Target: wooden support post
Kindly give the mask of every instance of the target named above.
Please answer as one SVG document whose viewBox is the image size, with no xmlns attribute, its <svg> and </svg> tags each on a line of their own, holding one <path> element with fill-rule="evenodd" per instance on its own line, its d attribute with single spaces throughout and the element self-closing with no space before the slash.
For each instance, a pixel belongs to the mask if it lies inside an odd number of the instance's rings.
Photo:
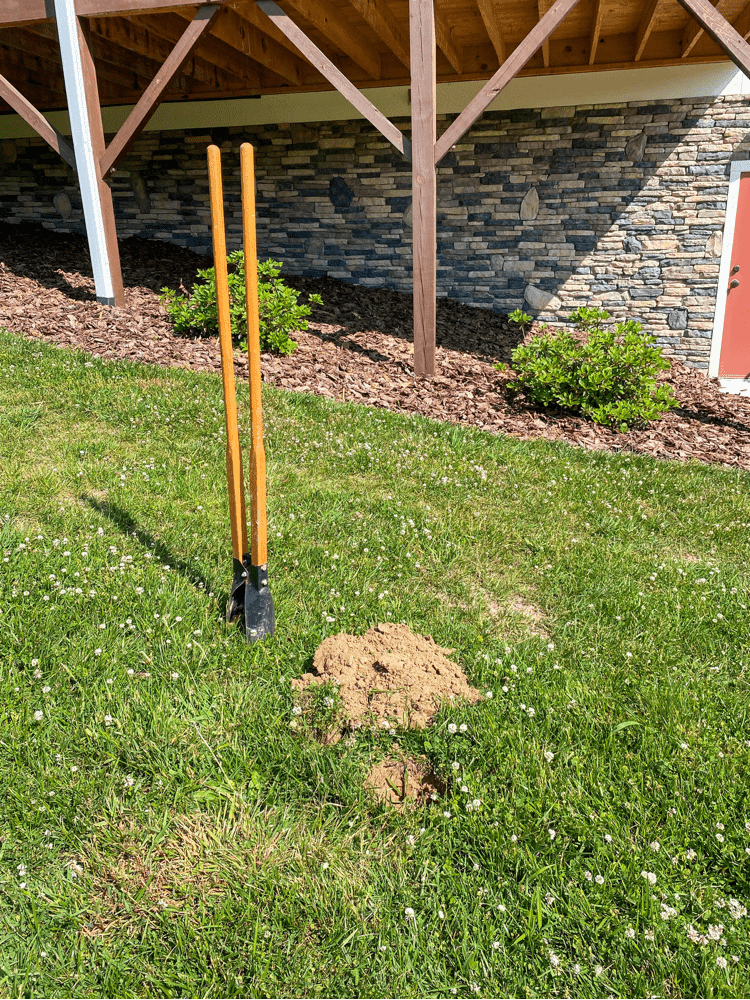
<svg viewBox="0 0 750 1000">
<path fill-rule="evenodd" d="M 415 375 L 433 375 L 435 371 L 437 271 L 437 218 L 435 153 L 436 131 L 436 50 L 434 0 L 409 0 L 410 32 L 412 148 L 414 355 Z"/>
<path fill-rule="evenodd" d="M 60 48 L 74 149 L 97 297 L 101 303 L 124 306 L 124 294 L 111 191 L 101 176 L 99 165 L 105 146 L 94 65 L 76 14 L 74 0 L 54 0 Z"/>
</svg>

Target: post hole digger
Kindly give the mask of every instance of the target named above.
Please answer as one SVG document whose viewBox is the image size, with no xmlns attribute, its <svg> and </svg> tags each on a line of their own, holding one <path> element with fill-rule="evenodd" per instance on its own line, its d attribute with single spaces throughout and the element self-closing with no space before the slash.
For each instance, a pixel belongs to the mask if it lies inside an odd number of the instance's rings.
<svg viewBox="0 0 750 1000">
<path fill-rule="evenodd" d="M 241 146 L 241 193 L 247 312 L 247 336 L 252 430 L 250 455 L 251 545 L 249 552 L 244 483 L 237 410 L 232 340 L 220 149 L 214 145 L 208 146 L 208 165 L 217 301 L 227 438 L 226 461 L 233 556 L 233 579 L 226 615 L 228 623 L 242 617 L 247 641 L 253 643 L 275 631 L 275 609 L 268 582 L 266 502 L 266 461 L 263 441 L 255 204 L 254 154 L 252 145 L 246 143 Z"/>
</svg>

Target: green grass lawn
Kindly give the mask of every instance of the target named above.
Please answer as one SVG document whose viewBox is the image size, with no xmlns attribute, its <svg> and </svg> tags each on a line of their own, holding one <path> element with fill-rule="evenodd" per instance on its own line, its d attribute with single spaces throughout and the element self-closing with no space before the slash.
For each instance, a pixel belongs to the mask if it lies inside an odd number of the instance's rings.
<svg viewBox="0 0 750 1000">
<path fill-rule="evenodd" d="M 529 442 L 264 387 L 269 485 L 269 563 L 277 634 L 252 648 L 221 619 L 232 574 L 219 377 L 97 360 L 0 333 L 0 995 L 10 997 L 750 997 L 750 729 L 748 725 L 750 510 L 748 473 Z M 363 787 L 367 770 L 391 750 L 395 736 L 369 730 L 324 747 L 293 728 L 291 679 L 306 671 L 322 638 L 342 630 L 358 634 L 379 621 L 403 622 L 452 649 L 474 685 L 493 695 L 478 705 L 444 709 L 430 728 L 395 735 L 402 752 L 425 755 L 450 783 L 443 799 L 404 813 L 380 807 Z"/>
</svg>

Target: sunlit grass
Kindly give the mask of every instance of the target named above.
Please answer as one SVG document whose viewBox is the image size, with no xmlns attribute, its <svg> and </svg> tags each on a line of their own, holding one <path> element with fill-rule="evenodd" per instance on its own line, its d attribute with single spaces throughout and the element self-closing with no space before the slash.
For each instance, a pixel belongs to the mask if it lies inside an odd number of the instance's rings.
<svg viewBox="0 0 750 1000">
<path fill-rule="evenodd" d="M 214 376 L 96 360 L 0 334 L 0 776 L 0 992 L 8 996 L 578 996 L 747 996 L 750 847 L 748 693 L 748 474 L 518 440 L 266 388 L 264 394 L 269 468 L 270 580 L 277 608 L 277 634 L 253 648 L 221 621 L 231 573 L 220 380 Z M 322 638 L 341 630 L 360 633 L 380 621 L 401 621 L 454 650 L 473 684 L 492 695 L 479 705 L 444 711 L 431 728 L 395 737 L 404 752 L 426 755 L 450 786 L 445 798 L 419 810 L 393 813 L 374 803 L 363 786 L 369 766 L 392 749 L 393 735 L 366 731 L 328 747 L 294 733 L 290 679 L 306 671 Z"/>
</svg>

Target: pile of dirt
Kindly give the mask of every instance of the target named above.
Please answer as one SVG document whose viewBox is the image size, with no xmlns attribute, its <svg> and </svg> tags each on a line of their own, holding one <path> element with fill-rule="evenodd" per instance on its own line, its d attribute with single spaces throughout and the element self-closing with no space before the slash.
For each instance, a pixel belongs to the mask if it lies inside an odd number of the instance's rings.
<svg viewBox="0 0 750 1000">
<path fill-rule="evenodd" d="M 619 433 L 563 411 L 540 409 L 506 391 L 511 373 L 496 370 L 495 362 L 510 363 L 513 348 L 523 339 L 520 328 L 503 315 L 442 298 L 438 301 L 436 376 L 416 379 L 413 370 L 412 296 L 387 289 L 368 289 L 329 278 L 289 277 L 290 283 L 305 293 L 321 292 L 324 306 L 313 306 L 309 331 L 294 335 L 300 346 L 290 357 L 262 355 L 263 380 L 281 387 L 474 426 L 526 440 L 540 438 L 565 441 L 587 449 L 639 452 L 659 458 L 688 459 L 750 469 L 750 399 L 722 394 L 718 381 L 674 360 L 661 378 L 672 386 L 681 407 L 645 429 Z M 103 308 L 96 302 L 86 241 L 82 237 L 31 227 L 0 224 L 0 327 L 63 346 L 83 349 L 98 357 L 130 360 L 215 372 L 221 371 L 218 339 L 175 336 L 157 293 L 162 286 L 189 286 L 198 268 L 208 266 L 207 258 L 163 242 L 133 238 L 120 242 L 127 305 L 122 309 Z M 247 379 L 247 356 L 236 356 L 236 377 Z"/>
<path fill-rule="evenodd" d="M 420 804 L 445 794 L 446 785 L 433 771 L 428 761 L 423 758 L 419 759 L 388 757 L 371 768 L 365 783 L 377 800 L 391 806 L 398 808 L 411 804 Z"/>
<path fill-rule="evenodd" d="M 421 728 L 427 725 L 445 702 L 463 700 L 474 703 L 482 699 L 481 693 L 470 686 L 462 669 L 447 657 L 454 651 L 438 646 L 431 638 L 415 634 L 406 625 L 385 623 L 372 627 L 362 637 L 342 633 L 326 638 L 317 649 L 313 661 L 313 671 L 291 682 L 294 688 L 301 691 L 313 684 L 333 683 L 337 685 L 348 724 L 355 727 L 370 723 L 385 728 Z"/>
</svg>

